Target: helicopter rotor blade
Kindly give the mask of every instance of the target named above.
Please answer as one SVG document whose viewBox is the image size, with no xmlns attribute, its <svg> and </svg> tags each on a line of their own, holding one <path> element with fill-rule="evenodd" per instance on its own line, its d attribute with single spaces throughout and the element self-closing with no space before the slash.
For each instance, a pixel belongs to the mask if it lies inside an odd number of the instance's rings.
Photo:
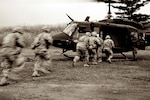
<svg viewBox="0 0 150 100">
<path fill-rule="evenodd" d="M 88 21 L 89 23 L 90 16 L 87 16 L 84 21 Z"/>
<path fill-rule="evenodd" d="M 74 21 L 74 19 L 73 19 L 67 14 L 66 14 L 71 21 Z"/>
</svg>

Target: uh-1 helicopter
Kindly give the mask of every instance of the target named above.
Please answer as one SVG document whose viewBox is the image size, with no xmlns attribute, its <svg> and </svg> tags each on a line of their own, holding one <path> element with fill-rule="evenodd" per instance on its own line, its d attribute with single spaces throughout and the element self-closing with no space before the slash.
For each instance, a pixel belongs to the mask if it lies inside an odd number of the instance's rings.
<svg viewBox="0 0 150 100">
<path fill-rule="evenodd" d="M 89 32 L 96 31 L 102 39 L 106 39 L 105 38 L 106 35 L 110 35 L 112 39 L 113 39 L 115 44 L 115 48 L 113 48 L 113 52 L 116 53 L 120 53 L 125 57 L 127 56 L 122 53 L 125 52 L 131 51 L 133 50 L 132 45 L 133 47 L 132 43 L 131 36 L 133 32 L 137 39 L 137 48 L 141 50 L 144 50 L 146 46 L 148 46 L 150 42 L 150 37 L 146 37 L 148 36 L 142 31 L 143 27 L 143 25 L 139 23 L 133 21 L 122 19 L 109 19 L 103 20 L 96 22 L 89 21 L 89 16 L 86 17 L 85 21 L 75 21 L 68 15 L 67 15 L 71 20 L 71 21 L 62 32 L 53 36 L 54 42 L 53 41 L 53 46 L 59 47 L 63 49 L 62 53 L 64 53 L 69 50 L 77 51 L 76 50 L 76 43 L 75 41 L 82 35 L 84 35 L 84 33 Z M 146 39 L 148 40 L 145 40 Z"/>
<path fill-rule="evenodd" d="M 143 30 L 144 28 L 142 24 L 138 22 L 133 21 L 121 18 L 111 19 L 110 2 L 110 0 L 109 1 L 108 15 L 107 18 L 109 19 L 105 19 L 100 21 L 95 22 L 89 21 L 90 16 L 87 16 L 85 20 L 83 21 L 76 21 L 68 15 L 67 15 L 70 19 L 71 21 L 62 32 L 58 34 L 53 36 L 54 41 L 53 45 L 57 47 L 63 48 L 63 52 L 61 53 L 64 53 L 69 50 L 71 50 L 75 51 L 76 49 L 76 44 L 75 40 L 79 40 L 77 39 L 82 35 L 87 32 L 91 32 L 96 31 L 101 38 L 104 39 L 106 35 L 110 35 L 115 44 L 115 48 L 113 48 L 113 52 L 116 53 L 120 53 L 125 57 L 127 56 L 122 53 L 124 52 L 133 51 L 133 44 L 132 37 L 134 33 L 134 38 L 135 36 L 137 40 L 136 43 L 136 48 L 143 50 L 144 50 L 146 46 L 150 45 L 150 34 L 145 34 Z"/>
</svg>

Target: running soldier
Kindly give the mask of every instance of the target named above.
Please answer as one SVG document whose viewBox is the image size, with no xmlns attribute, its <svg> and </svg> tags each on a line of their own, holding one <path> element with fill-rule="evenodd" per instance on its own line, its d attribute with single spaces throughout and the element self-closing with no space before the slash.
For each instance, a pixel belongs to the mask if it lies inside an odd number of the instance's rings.
<svg viewBox="0 0 150 100">
<path fill-rule="evenodd" d="M 103 49 L 106 55 L 107 61 L 110 63 L 112 63 L 111 60 L 113 57 L 113 53 L 112 48 L 114 48 L 115 47 L 114 42 L 111 38 L 110 35 L 106 35 L 104 42 L 104 48 Z"/>
<path fill-rule="evenodd" d="M 131 32 L 131 36 L 132 46 L 133 60 L 134 61 L 138 60 L 137 59 L 137 52 L 138 50 L 137 45 L 138 41 L 138 37 L 136 32 Z"/>
<path fill-rule="evenodd" d="M 42 28 L 43 32 L 38 35 L 34 40 L 34 42 L 32 46 L 33 51 L 34 49 L 35 55 L 35 62 L 32 76 L 34 77 L 38 77 L 40 76 L 39 72 L 45 73 L 46 74 L 50 73 L 47 68 L 49 68 L 51 63 L 51 58 L 50 54 L 48 50 L 49 48 L 52 44 L 53 40 L 50 34 L 49 35 L 49 31 L 48 27 L 45 26 Z"/>
<path fill-rule="evenodd" d="M 82 56 L 84 59 L 84 67 L 88 67 L 89 66 L 88 62 L 89 64 L 89 54 L 88 50 L 89 44 L 89 38 L 91 35 L 91 33 L 90 32 L 86 32 L 86 34 L 80 37 L 78 42 L 76 46 L 76 51 L 77 55 L 74 57 L 73 62 L 73 68 L 75 65 L 80 59 Z"/>
<path fill-rule="evenodd" d="M 89 40 L 89 49 L 90 57 L 92 57 L 92 64 L 96 65 L 97 63 L 98 56 L 97 53 L 97 49 L 101 44 L 100 40 L 97 38 L 97 32 L 94 31 L 93 30 L 92 35 Z"/>
<path fill-rule="evenodd" d="M 102 62 L 102 56 L 103 44 L 103 40 L 97 33 L 97 38 L 99 39 L 100 43 L 100 45 L 98 45 L 97 50 L 97 59 L 99 63 Z"/>
<path fill-rule="evenodd" d="M 0 85 L 3 86 L 9 84 L 8 82 L 8 78 L 9 79 L 17 81 L 19 79 L 20 79 L 17 74 L 19 72 L 23 70 L 25 65 L 24 62 L 25 62 L 25 58 L 21 55 L 22 48 L 24 47 L 24 43 L 22 35 L 23 35 L 22 28 L 20 27 L 15 27 L 12 32 L 12 33 L 7 34 L 3 39 L 2 43 L 2 47 L 0 51 L 1 66 L 3 69 L 2 74 L 3 76 L 0 82 Z"/>
</svg>

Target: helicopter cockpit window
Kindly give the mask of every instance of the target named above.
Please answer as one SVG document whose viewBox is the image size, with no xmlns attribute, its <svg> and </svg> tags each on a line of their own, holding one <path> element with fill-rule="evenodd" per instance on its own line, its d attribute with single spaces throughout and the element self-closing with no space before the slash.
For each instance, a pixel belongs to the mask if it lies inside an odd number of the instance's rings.
<svg viewBox="0 0 150 100">
<path fill-rule="evenodd" d="M 71 23 L 67 25 L 67 27 L 62 31 L 65 33 L 70 36 L 72 36 L 72 35 L 76 29 L 77 27 L 77 23 Z"/>
<path fill-rule="evenodd" d="M 85 33 L 86 31 L 86 27 L 79 27 L 79 31 L 78 29 L 79 33 Z"/>
</svg>

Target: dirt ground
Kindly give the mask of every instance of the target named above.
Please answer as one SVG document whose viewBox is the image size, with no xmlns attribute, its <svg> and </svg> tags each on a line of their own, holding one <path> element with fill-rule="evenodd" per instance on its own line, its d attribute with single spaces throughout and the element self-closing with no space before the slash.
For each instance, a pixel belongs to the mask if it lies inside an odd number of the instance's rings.
<svg viewBox="0 0 150 100">
<path fill-rule="evenodd" d="M 139 56 L 138 61 L 131 61 L 131 52 L 125 53 L 129 59 L 125 59 L 119 54 L 115 54 L 113 60 L 112 65 L 104 61 L 96 65 L 92 65 L 89 67 L 83 67 L 83 62 L 78 62 L 75 68 L 71 67 L 72 59 L 65 57 L 61 55 L 61 49 L 51 48 L 52 56 L 53 57 L 52 62 L 51 69 L 51 73 L 46 75 L 43 74 L 41 77 L 34 78 L 30 75 L 32 75 L 33 65 L 33 61 L 26 62 L 26 66 L 24 70 L 20 73 L 19 72 L 20 78 L 18 82 L 9 80 L 10 84 L 6 86 L 0 87 L 0 100 L 150 100 L 150 50 L 139 51 Z M 30 58 L 33 58 L 33 51 L 27 49 L 23 50 L 23 55 Z M 68 55 L 73 54 L 69 52 Z"/>
</svg>

